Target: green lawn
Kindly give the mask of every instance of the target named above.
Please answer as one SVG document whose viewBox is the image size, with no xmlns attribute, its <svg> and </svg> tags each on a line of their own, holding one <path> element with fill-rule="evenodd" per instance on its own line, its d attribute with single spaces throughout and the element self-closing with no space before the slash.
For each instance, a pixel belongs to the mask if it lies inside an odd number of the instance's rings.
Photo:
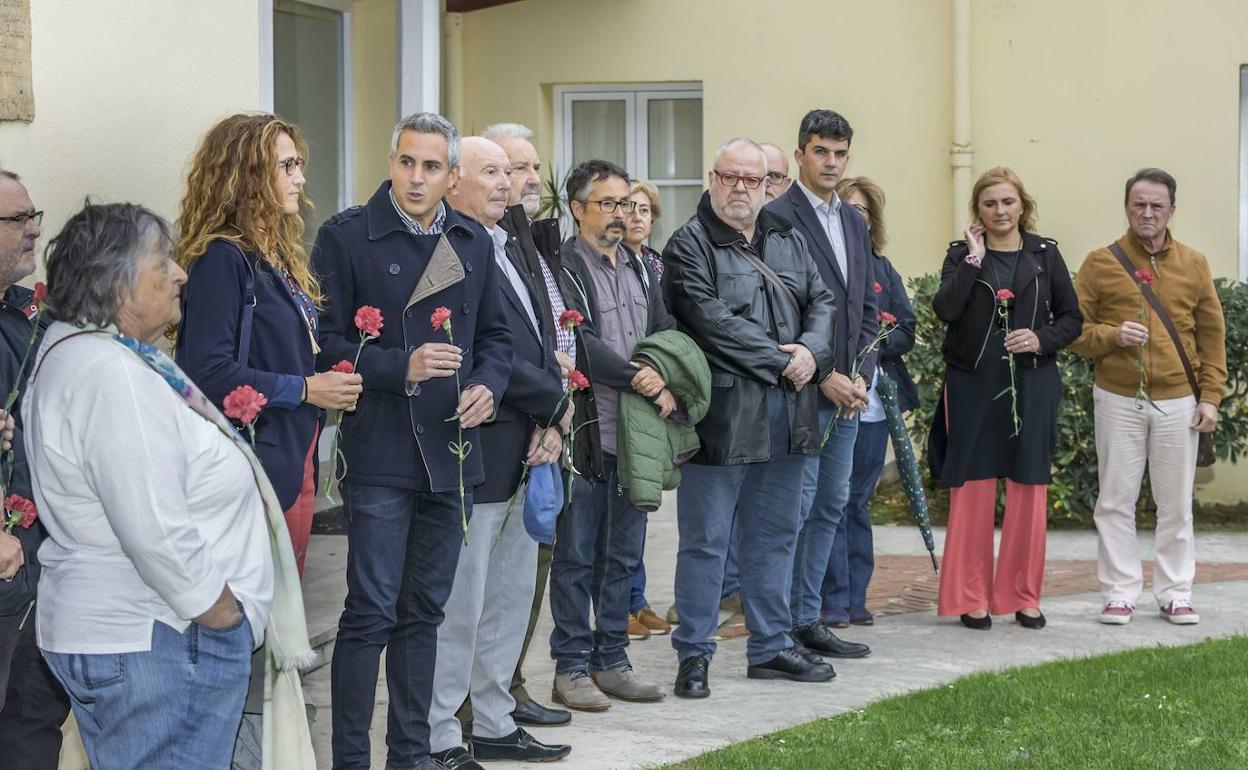
<svg viewBox="0 0 1248 770">
<path fill-rule="evenodd" d="M 714 752 L 675 766 L 684 770 L 888 769 L 1094 768 L 1098 770 L 1248 768 L 1248 637 L 1235 637 L 1175 648 L 1155 648 L 966 677 L 946 686 L 884 700 L 859 711 L 814 722 Z"/>
</svg>

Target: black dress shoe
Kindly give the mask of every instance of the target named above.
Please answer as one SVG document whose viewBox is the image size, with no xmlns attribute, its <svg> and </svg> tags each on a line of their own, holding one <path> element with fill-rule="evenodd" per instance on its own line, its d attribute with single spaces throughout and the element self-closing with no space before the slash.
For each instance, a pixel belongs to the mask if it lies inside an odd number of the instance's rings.
<svg viewBox="0 0 1248 770">
<path fill-rule="evenodd" d="M 805 647 L 797 642 L 791 650 L 801 656 L 809 662 L 816 664 L 826 665 L 831 669 L 831 665 L 822 656 L 810 649 Z"/>
<path fill-rule="evenodd" d="M 1028 616 L 1019 611 L 1015 613 L 1016 621 L 1025 628 L 1032 629 L 1039 629 L 1044 628 L 1046 624 L 1046 620 L 1042 613 L 1035 617 Z"/>
<path fill-rule="evenodd" d="M 992 624 L 991 615 L 986 615 L 981 618 L 975 618 L 968 614 L 961 614 L 960 619 L 961 623 L 968 628 L 976 630 L 987 630 L 991 628 Z"/>
<path fill-rule="evenodd" d="M 434 752 L 431 757 L 436 760 L 448 770 L 484 770 L 483 766 L 478 763 L 467 750 L 461 746 L 457 746 L 442 752 Z"/>
<path fill-rule="evenodd" d="M 796 643 L 826 657 L 845 658 L 861 658 L 870 655 L 870 649 L 868 645 L 844 641 L 838 638 L 822 622 L 817 622 L 808 628 L 793 632 L 791 636 Z"/>
<path fill-rule="evenodd" d="M 794 648 L 782 651 L 772 659 L 762 664 L 750 665 L 747 670 L 747 677 L 753 679 L 780 679 L 805 682 L 821 682 L 828 681 L 836 677 L 832 666 L 823 661 L 815 662 Z"/>
<path fill-rule="evenodd" d="M 522 728 L 517 728 L 516 732 L 504 738 L 490 739 L 472 736 L 469 741 L 469 747 L 474 758 L 484 761 L 495 760 L 505 760 L 535 762 L 553 762 L 564 758 L 571 753 L 570 745 L 544 744 L 540 742 Z"/>
<path fill-rule="evenodd" d="M 696 655 L 684 659 L 680 663 L 674 689 L 674 694 L 679 697 L 690 698 L 705 698 L 710 695 L 709 682 L 709 657 L 702 655 Z"/>
<path fill-rule="evenodd" d="M 570 723 L 572 718 L 571 712 L 566 710 L 546 707 L 533 700 L 533 698 L 517 704 L 511 715 L 516 725 L 541 726 L 556 726 Z"/>
</svg>

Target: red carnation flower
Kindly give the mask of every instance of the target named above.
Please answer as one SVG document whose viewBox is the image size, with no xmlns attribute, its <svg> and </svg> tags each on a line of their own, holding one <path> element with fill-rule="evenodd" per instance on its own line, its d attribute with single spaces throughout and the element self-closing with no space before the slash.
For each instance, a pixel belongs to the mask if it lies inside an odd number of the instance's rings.
<svg viewBox="0 0 1248 770">
<path fill-rule="evenodd" d="M 883 292 L 883 287 L 877 280 L 874 284 L 874 291 L 877 295 Z"/>
<path fill-rule="evenodd" d="M 330 371 L 349 374 L 354 373 L 355 369 L 354 365 L 350 361 L 342 360 L 334 364 L 330 369 Z"/>
<path fill-rule="evenodd" d="M 380 310 L 375 307 L 366 305 L 357 309 L 354 319 L 355 327 L 363 334 L 372 337 L 378 337 L 383 326 L 383 317 Z"/>
<path fill-rule="evenodd" d="M 1014 299 L 1015 297 L 1014 293 L 1009 288 L 1002 288 L 996 292 L 996 300 L 1003 302 L 1007 302 Z"/>
<path fill-rule="evenodd" d="M 569 390 L 575 391 L 589 388 L 590 384 L 586 376 L 577 369 L 573 369 L 568 376 Z"/>
<path fill-rule="evenodd" d="M 889 326 L 897 324 L 897 319 L 895 315 L 886 311 L 881 311 L 879 315 L 880 322 L 882 325 Z"/>
<path fill-rule="evenodd" d="M 1134 274 L 1139 283 L 1146 286 L 1150 285 L 1154 280 L 1154 274 L 1147 268 L 1136 269 Z"/>
<path fill-rule="evenodd" d="M 10 514 L 8 526 L 15 525 L 27 530 L 37 519 L 37 509 L 34 502 L 18 494 L 10 494 L 4 501 L 5 510 Z M 20 518 L 16 515 L 20 513 Z"/>
<path fill-rule="evenodd" d="M 240 385 L 228 394 L 223 401 L 224 412 L 226 416 L 247 425 L 255 421 L 263 407 L 268 403 L 267 397 L 249 385 Z"/>
<path fill-rule="evenodd" d="M 45 300 L 48 294 L 48 290 L 46 284 L 42 282 L 37 282 L 34 287 L 34 291 L 31 301 L 33 305 L 38 306 Z"/>
<path fill-rule="evenodd" d="M 574 309 L 567 309 L 559 316 L 559 325 L 564 328 L 570 331 L 574 328 L 580 326 L 584 320 L 584 316 L 578 311 Z"/>
<path fill-rule="evenodd" d="M 434 329 L 444 329 L 448 328 L 452 314 L 451 310 L 443 305 L 435 309 L 430 319 L 431 324 Z"/>
</svg>

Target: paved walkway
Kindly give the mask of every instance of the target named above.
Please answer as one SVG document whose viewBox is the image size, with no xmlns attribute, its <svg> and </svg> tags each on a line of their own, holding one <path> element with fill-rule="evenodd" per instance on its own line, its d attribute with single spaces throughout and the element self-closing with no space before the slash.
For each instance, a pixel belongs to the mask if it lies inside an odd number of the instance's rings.
<svg viewBox="0 0 1248 770">
<path fill-rule="evenodd" d="M 865 660 L 837 662 L 838 679 L 826 684 L 759 682 L 745 679 L 745 639 L 723 641 L 711 669 L 712 697 L 701 701 L 687 701 L 670 696 L 662 703 L 645 705 L 618 702 L 601 714 L 576 714 L 570 726 L 533 732 L 543 740 L 573 744 L 572 756 L 555 766 L 565 770 L 599 770 L 652 767 L 676 761 L 755 736 L 857 708 L 889 695 L 938 685 L 969 673 L 1160 644 L 1186 644 L 1210 637 L 1248 633 L 1248 533 L 1197 535 L 1201 565 L 1194 600 L 1203 617 L 1198 626 L 1178 627 L 1161 620 L 1150 597 L 1143 598 L 1135 621 L 1124 627 L 1105 627 L 1094 621 L 1099 605 L 1095 576 L 1096 537 L 1091 531 L 1050 533 L 1044 610 L 1050 624 L 1040 632 L 1022 629 L 1009 618 L 1002 618 L 990 633 L 974 632 L 934 615 L 935 577 L 918 533 L 912 527 L 876 527 L 877 570 L 869 602 L 880 618 L 874 627 L 845 629 L 844 637 L 871 644 L 874 654 Z M 345 537 L 315 536 L 305 582 L 312 635 L 328 635 L 341 608 Z M 660 614 L 671 604 L 676 540 L 673 498 L 651 518 L 647 547 L 648 597 Z M 667 637 L 654 637 L 631 645 L 630 656 L 639 673 L 670 685 L 675 675 L 675 654 Z M 306 677 L 306 696 L 320 708 L 313 732 L 321 768 L 329 768 L 329 670 L 327 666 Z M 526 668 L 532 692 L 547 704 L 554 666 L 543 643 L 552 628 L 548 612 L 542 619 Z M 373 767 L 384 768 L 386 703 L 384 682 L 379 687 L 373 734 Z M 1151 537 L 1141 536 L 1141 557 L 1151 552 Z M 533 766 L 490 763 L 499 770 Z M 943 544 L 943 532 L 937 530 L 937 553 Z"/>
</svg>

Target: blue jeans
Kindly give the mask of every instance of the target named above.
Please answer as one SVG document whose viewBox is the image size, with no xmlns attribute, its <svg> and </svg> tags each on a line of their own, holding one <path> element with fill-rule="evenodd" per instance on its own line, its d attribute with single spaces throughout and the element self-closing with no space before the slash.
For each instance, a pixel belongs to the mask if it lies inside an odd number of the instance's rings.
<svg viewBox="0 0 1248 770">
<path fill-rule="evenodd" d="M 642 534 L 643 546 L 643 552 L 636 569 L 630 591 L 629 613 L 636 614 L 650 605 L 645 596 L 647 579 L 644 561 L 644 545 L 645 535 L 644 530 Z"/>
<path fill-rule="evenodd" d="M 737 515 L 734 508 L 732 515 L 732 523 L 724 572 L 723 586 L 721 590 L 721 601 L 740 594 L 740 578 L 738 560 L 738 537 Z"/>
<path fill-rule="evenodd" d="M 387 770 L 410 768 L 429 755 L 429 708 L 431 703 L 438 628 L 444 618 L 443 609 L 451 591 L 463 542 L 459 492 L 431 493 L 379 486 L 343 484 L 341 488 L 348 531 L 347 594 L 333 653 L 331 675 L 333 768 L 367 770 L 371 761 L 370 734 L 381 651 L 385 649 L 389 702 L 387 731 Z M 466 501 L 471 513 L 471 490 Z"/>
<path fill-rule="evenodd" d="M 53 673 L 68 692 L 90 766 L 118 770 L 219 770 L 229 767 L 248 685 L 254 640 L 250 624 L 245 617 L 237 627 L 215 632 L 193 623 L 180 633 L 160 622 L 153 622 L 150 651 L 112 654 L 86 654 L 42 653 Z"/>
<path fill-rule="evenodd" d="M 819 455 L 809 458 L 802 484 L 802 524 L 792 565 L 791 600 L 792 630 L 806 629 L 819 621 L 822 599 L 822 587 L 830 559 L 837 528 L 842 518 L 849 495 L 849 487 L 858 423 L 857 415 L 850 420 L 838 419 Z M 835 414 L 836 408 L 828 404 L 820 404 L 820 426 L 822 432 Z"/>
<path fill-rule="evenodd" d="M 627 626 L 631 588 L 644 548 L 646 514 L 632 505 L 627 492 L 619 486 L 615 457 L 604 454 L 604 481 L 600 482 L 577 476 L 573 485 L 571 506 L 558 517 L 550 578 L 550 607 L 555 626 L 550 638 L 551 654 L 556 663 L 556 674 L 585 670 L 606 671 L 629 664 Z M 594 628 L 590 626 L 591 607 L 595 615 Z"/>
<path fill-rule="evenodd" d="M 768 462 L 723 466 L 688 464 L 682 468 L 682 483 L 678 490 L 678 518 L 679 540 L 675 586 L 676 605 L 681 622 L 672 633 L 672 643 L 682 660 L 695 655 L 713 655 L 717 647 L 714 641 L 723 586 L 725 566 L 732 536 L 734 508 L 737 517 L 741 594 L 749 636 L 746 649 L 750 665 L 766 662 L 791 645 L 788 585 L 795 543 L 800 525 L 802 476 L 808 457 L 789 453 L 788 411 L 783 393 L 773 388 L 767 395 L 771 457 Z"/>
<path fill-rule="evenodd" d="M 873 542 L 869 505 L 882 470 L 889 436 L 887 421 L 860 422 L 854 447 L 849 499 L 835 536 L 831 558 L 823 584 L 822 619 L 826 621 L 849 621 L 866 615 L 866 592 L 874 569 Z"/>
</svg>

